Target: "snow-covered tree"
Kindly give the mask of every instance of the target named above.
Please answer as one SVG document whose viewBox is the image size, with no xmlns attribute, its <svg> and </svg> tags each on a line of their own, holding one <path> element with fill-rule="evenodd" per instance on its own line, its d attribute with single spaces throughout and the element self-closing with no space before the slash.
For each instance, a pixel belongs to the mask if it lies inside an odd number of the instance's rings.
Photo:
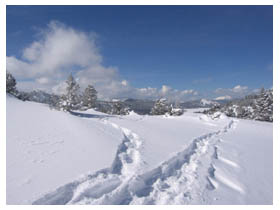
<svg viewBox="0 0 280 210">
<path fill-rule="evenodd" d="M 172 109 L 172 107 L 167 103 L 167 99 L 166 98 L 162 98 L 158 100 L 157 100 L 154 105 L 154 106 L 151 111 L 151 115 L 163 115 L 167 113 L 170 113 Z"/>
<path fill-rule="evenodd" d="M 94 108 L 96 103 L 97 96 L 97 92 L 93 86 L 92 85 L 88 85 L 88 86 L 85 90 L 83 96 L 83 106 L 89 109 L 90 108 Z"/>
<path fill-rule="evenodd" d="M 171 103 L 171 108 L 169 112 L 169 115 L 174 116 L 179 116 L 183 114 L 184 112 L 184 110 L 180 107 L 178 105 L 174 107 L 173 106 Z"/>
<path fill-rule="evenodd" d="M 81 101 L 80 100 L 79 94 L 78 92 L 80 87 L 73 77 L 72 74 L 70 74 L 66 82 L 67 85 L 66 90 L 66 94 L 64 94 L 62 95 L 59 103 L 59 107 L 63 110 L 67 111 L 76 110 L 78 109 Z"/>
<path fill-rule="evenodd" d="M 7 72 L 6 75 L 6 92 L 8 93 L 16 96 L 18 93 L 17 89 L 16 88 L 16 80 L 11 73 Z"/>
<path fill-rule="evenodd" d="M 49 98 L 48 103 L 51 109 L 59 109 L 60 98 L 59 96 L 54 94 L 55 93 L 52 93 Z"/>
<path fill-rule="evenodd" d="M 273 94 L 272 90 L 265 90 L 262 88 L 260 93 L 260 97 L 256 99 L 256 114 L 255 119 L 258 120 L 269 121 L 273 121 Z"/>
<path fill-rule="evenodd" d="M 113 103 L 112 101 L 111 108 L 111 109 L 109 113 L 111 114 L 120 115 L 128 115 L 130 111 L 130 108 L 124 105 L 125 104 L 120 101 L 114 101 Z"/>
<path fill-rule="evenodd" d="M 266 90 L 262 88 L 259 94 L 250 95 L 245 97 L 246 98 L 234 100 L 222 106 L 216 107 L 214 107 L 204 112 L 206 114 L 213 114 L 216 112 L 221 112 L 225 114 L 230 117 L 234 117 L 246 119 L 253 119 L 263 121 L 267 121 L 272 122 L 273 120 L 273 90 Z"/>
</svg>

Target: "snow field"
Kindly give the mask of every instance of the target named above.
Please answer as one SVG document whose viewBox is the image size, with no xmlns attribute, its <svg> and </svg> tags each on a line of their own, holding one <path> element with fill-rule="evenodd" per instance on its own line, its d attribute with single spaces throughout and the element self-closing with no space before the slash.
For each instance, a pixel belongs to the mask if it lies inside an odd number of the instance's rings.
<svg viewBox="0 0 280 210">
<path fill-rule="evenodd" d="M 272 124 L 247 120 L 240 120 L 232 119 L 222 115 L 211 117 L 190 111 L 179 117 L 153 116 L 140 116 L 134 113 L 127 116 L 114 116 L 92 111 L 67 113 L 52 111 L 44 105 L 28 102 L 22 102 L 12 98 L 7 98 L 7 203 L 12 204 L 272 204 Z"/>
</svg>

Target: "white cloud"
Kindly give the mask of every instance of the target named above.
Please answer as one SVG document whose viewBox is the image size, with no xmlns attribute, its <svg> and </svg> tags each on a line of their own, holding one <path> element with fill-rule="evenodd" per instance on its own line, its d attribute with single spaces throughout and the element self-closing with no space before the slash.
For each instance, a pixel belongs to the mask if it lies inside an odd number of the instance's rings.
<svg viewBox="0 0 280 210">
<path fill-rule="evenodd" d="M 238 85 L 236 86 L 231 90 L 236 93 L 240 93 L 248 90 L 248 87 L 246 86 L 242 86 Z"/>
<path fill-rule="evenodd" d="M 48 78 L 46 77 L 41 77 L 37 79 L 36 78 L 36 82 L 38 82 L 40 84 L 48 84 L 50 82 Z"/>
<path fill-rule="evenodd" d="M 62 82 L 52 87 L 52 92 L 57 94 L 61 94 L 64 93 L 67 87 L 67 85 L 65 81 Z"/>
<path fill-rule="evenodd" d="M 126 80 L 124 80 L 120 83 L 124 86 L 128 86 L 128 81 Z"/>
<path fill-rule="evenodd" d="M 14 75 L 17 79 L 21 79 L 32 78 L 31 73 L 31 68 L 30 64 L 27 63 L 16 58 L 12 56 L 6 58 L 6 67 L 8 71 Z"/>
<path fill-rule="evenodd" d="M 217 88 L 215 91 L 215 93 L 230 92 L 237 93 L 241 93 L 246 92 L 248 91 L 248 87 L 246 86 L 237 85 L 231 89 L 229 88 L 230 89 L 221 88 Z"/>
<path fill-rule="evenodd" d="M 185 95 L 194 94 L 192 95 L 197 95 L 198 93 L 199 92 L 192 90 L 194 89 L 189 89 L 191 90 L 185 90 L 181 92 L 181 94 Z"/>
<path fill-rule="evenodd" d="M 215 100 L 228 100 L 232 99 L 232 97 L 227 95 L 225 96 L 220 96 L 215 98 Z"/>
<path fill-rule="evenodd" d="M 29 90 L 38 89 L 48 90 L 60 94 L 65 91 L 65 80 L 72 71 L 81 88 L 85 88 L 88 84 L 92 84 L 97 89 L 99 98 L 114 98 L 123 97 L 146 98 L 156 99 L 163 96 L 174 100 L 185 100 L 198 95 L 198 91 L 190 90 L 180 91 L 164 84 L 160 89 L 151 87 L 143 88 L 135 88 L 131 86 L 129 82 L 121 77 L 116 67 L 106 66 L 102 63 L 102 57 L 96 44 L 96 38 L 89 33 L 81 32 L 56 21 L 52 21 L 48 25 L 46 29 L 41 31 L 40 38 L 32 43 L 22 51 L 22 56 L 18 58 L 11 56 L 6 58 L 7 66 L 7 70 L 13 74 L 17 80 L 19 89 Z"/>
<path fill-rule="evenodd" d="M 242 97 L 250 93 L 251 92 L 253 91 L 251 90 L 246 86 L 237 85 L 232 88 L 219 88 L 214 91 L 215 94 L 223 95 L 231 97 L 231 98 Z"/>
<path fill-rule="evenodd" d="M 161 97 L 166 97 L 170 99 L 171 100 L 179 101 L 182 100 L 195 99 L 195 95 L 196 97 L 198 94 L 198 92 L 192 89 L 186 90 L 181 90 L 183 91 L 178 90 L 166 85 L 163 85 L 158 94 Z"/>
<path fill-rule="evenodd" d="M 32 43 L 30 46 L 23 50 L 22 60 L 17 59 L 14 57 L 7 57 L 7 66 L 8 70 L 20 79 L 35 78 L 44 76 L 45 77 L 49 77 L 58 76 L 62 77 L 69 73 L 65 71 L 73 66 L 83 67 L 83 68 L 95 65 L 100 65 L 102 58 L 99 53 L 94 41 L 90 36 L 85 33 L 77 31 L 60 23 L 52 21 L 48 26 L 47 30 L 43 31 L 41 39 Z"/>
<path fill-rule="evenodd" d="M 146 88 L 141 88 L 135 89 L 135 93 L 137 97 L 142 98 L 146 97 L 149 98 L 157 98 L 159 97 L 158 90 L 157 88 L 148 87 Z"/>
<path fill-rule="evenodd" d="M 41 43 L 37 42 L 33 42 L 31 46 L 28 48 L 24 49 L 23 54 L 23 58 L 25 58 L 25 59 L 30 61 L 34 61 L 38 58 L 43 47 Z"/>
<path fill-rule="evenodd" d="M 90 34 L 78 31 L 61 23 L 53 21 L 48 24 L 47 29 L 42 31 L 40 39 L 32 43 L 26 48 L 23 51 L 21 59 L 16 58 L 11 56 L 6 58 L 7 64 L 7 70 L 15 76 L 19 82 L 25 85 L 18 85 L 25 89 L 43 88 L 48 89 L 52 89 L 56 92 L 61 90 L 61 84 L 72 70 L 76 74 L 75 77 L 79 79 L 79 83 L 83 87 L 88 84 L 94 83 L 98 86 L 105 85 L 111 86 L 119 81 L 117 69 L 113 67 L 105 67 L 102 63 L 102 58 L 95 43 L 95 38 Z M 30 82 L 21 82 L 27 80 Z M 122 86 L 126 86 L 124 82 Z"/>
<path fill-rule="evenodd" d="M 163 85 L 161 89 L 162 96 L 163 95 L 167 95 L 170 90 L 171 92 L 171 87 L 167 86 L 168 85 Z"/>
<path fill-rule="evenodd" d="M 221 92 L 225 91 L 223 90 L 227 90 L 228 89 L 219 88 L 217 88 L 214 92 L 218 94 Z"/>
</svg>

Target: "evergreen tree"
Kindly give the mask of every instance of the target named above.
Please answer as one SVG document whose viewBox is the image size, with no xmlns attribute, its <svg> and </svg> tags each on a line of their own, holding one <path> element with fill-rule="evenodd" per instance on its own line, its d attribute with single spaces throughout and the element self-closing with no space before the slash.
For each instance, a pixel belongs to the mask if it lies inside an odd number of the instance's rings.
<svg viewBox="0 0 280 210">
<path fill-rule="evenodd" d="M 29 100 L 30 96 L 30 93 L 28 92 L 21 91 L 17 91 L 17 93 L 16 97 L 21 100 L 24 101 L 31 101 Z"/>
<path fill-rule="evenodd" d="M 90 108 L 94 108 L 96 105 L 97 95 L 97 91 L 95 89 L 92 85 L 88 85 L 88 86 L 85 90 L 83 96 L 83 106 L 84 106 L 89 109 Z"/>
<path fill-rule="evenodd" d="M 167 99 L 166 98 L 162 98 L 158 100 L 157 100 L 154 105 L 154 106 L 151 111 L 151 115 L 163 115 L 167 113 L 170 113 L 172 109 L 172 107 L 167 103 Z"/>
<path fill-rule="evenodd" d="M 119 101 L 114 101 L 113 103 L 112 101 L 112 106 L 110 112 L 110 114 L 121 115 L 128 115 L 130 111 L 130 108 L 124 105 L 125 104 Z"/>
<path fill-rule="evenodd" d="M 18 92 L 16 88 L 16 80 L 11 73 L 7 72 L 6 75 L 6 92 L 13 95 L 17 96 L 18 94 Z"/>
<path fill-rule="evenodd" d="M 76 110 L 79 108 L 80 102 L 80 98 L 78 92 L 80 87 L 73 77 L 72 74 L 70 74 L 66 82 L 67 86 L 66 90 L 66 94 L 62 95 L 59 103 L 59 107 L 64 110 L 67 111 Z"/>
<path fill-rule="evenodd" d="M 179 116 L 183 114 L 184 112 L 184 110 L 177 104 L 174 108 L 172 104 L 171 103 L 171 108 L 169 112 L 169 115 L 174 116 Z"/>
<path fill-rule="evenodd" d="M 52 93 L 50 96 L 48 103 L 51 109 L 59 109 L 59 107 L 60 97 Z"/>
<path fill-rule="evenodd" d="M 266 90 L 262 88 L 259 94 L 256 94 L 248 96 L 242 99 L 234 100 L 220 107 L 215 108 L 215 107 L 205 111 L 204 113 L 207 114 L 213 114 L 216 112 L 221 112 L 226 114 L 227 116 L 232 117 L 236 117 L 246 119 L 253 119 L 263 121 L 273 122 L 273 90 Z"/>
<path fill-rule="evenodd" d="M 260 96 L 256 101 L 256 114 L 255 119 L 258 120 L 269 121 L 273 121 L 273 95 L 272 90 L 266 90 L 262 89 L 260 92 Z"/>
<path fill-rule="evenodd" d="M 24 101 L 29 100 L 29 94 L 28 92 L 18 91 L 16 87 L 16 80 L 11 73 L 7 72 L 6 75 L 6 93 L 8 93 L 14 96 L 19 99 Z"/>
</svg>

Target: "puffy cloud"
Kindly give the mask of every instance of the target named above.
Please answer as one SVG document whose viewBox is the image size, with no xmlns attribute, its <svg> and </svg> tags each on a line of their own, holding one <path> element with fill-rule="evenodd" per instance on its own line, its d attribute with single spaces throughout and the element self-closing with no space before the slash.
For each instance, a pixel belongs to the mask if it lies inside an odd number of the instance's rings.
<svg viewBox="0 0 280 210">
<path fill-rule="evenodd" d="M 28 90 L 36 88 L 41 89 L 51 89 L 55 92 L 59 92 L 63 90 L 62 85 L 63 82 L 70 72 L 74 73 L 80 84 L 83 87 L 89 84 L 95 84 L 97 89 L 104 85 L 113 86 L 120 82 L 117 69 L 113 67 L 105 67 L 102 63 L 102 58 L 96 45 L 96 39 L 92 34 L 81 32 L 56 21 L 52 21 L 48 25 L 46 29 L 41 31 L 39 40 L 35 41 L 23 50 L 22 57 L 19 59 L 12 56 L 6 58 L 7 66 L 7 70 L 13 74 L 17 79 L 20 87 Z M 122 86 L 126 86 L 124 82 L 123 81 Z M 27 80 L 30 82 L 22 82 Z M 21 85 L 20 83 L 25 83 Z"/>
<path fill-rule="evenodd" d="M 14 75 L 17 79 L 21 79 L 32 78 L 31 67 L 31 65 L 30 64 L 20 60 L 12 56 L 6 58 L 6 67 L 8 71 Z"/>
<path fill-rule="evenodd" d="M 170 86 L 164 85 L 159 89 L 150 87 L 144 88 L 133 88 L 128 81 L 121 77 L 116 67 L 106 66 L 102 63 L 102 57 L 96 44 L 96 37 L 92 34 L 79 31 L 65 25 L 56 21 L 51 21 L 46 28 L 39 33 L 39 38 L 24 49 L 20 58 L 11 56 L 6 58 L 7 66 L 7 70 L 15 76 L 18 82 L 18 88 L 26 90 L 41 89 L 51 91 L 61 95 L 65 90 L 65 80 L 69 73 L 73 73 L 81 88 L 85 88 L 88 84 L 92 84 L 98 92 L 99 97 L 105 99 L 125 97 L 146 98 L 155 99 L 161 97 L 166 97 L 175 100 L 184 100 L 199 94 L 193 90 L 187 90 L 181 91 L 174 89 Z"/>
<path fill-rule="evenodd" d="M 229 97 L 233 98 L 242 97 L 252 92 L 252 90 L 251 90 L 246 86 L 237 85 L 232 88 L 219 88 L 214 91 L 216 93 L 214 94 L 225 95 L 224 97 Z"/>
<path fill-rule="evenodd" d="M 37 79 L 36 78 L 36 82 L 38 82 L 40 84 L 48 84 L 50 82 L 48 78 L 46 77 L 41 77 Z"/>
<path fill-rule="evenodd" d="M 194 95 L 198 95 L 198 92 L 193 90 L 194 89 L 189 89 L 191 90 L 185 90 L 181 92 L 181 94 L 186 95 L 193 94 Z"/>
<path fill-rule="evenodd" d="M 239 85 L 236 86 L 231 90 L 236 93 L 240 93 L 248 90 L 248 87 L 247 86 L 243 86 L 243 87 Z"/>
<path fill-rule="evenodd" d="M 214 92 L 218 94 L 224 91 L 226 89 L 221 88 L 217 88 Z"/>
<path fill-rule="evenodd" d="M 172 88 L 166 85 L 163 85 L 161 89 L 162 96 L 163 95 L 167 95 L 168 93 L 168 91 L 169 93 L 171 89 Z"/>
<path fill-rule="evenodd" d="M 121 80 L 121 84 L 124 86 L 128 86 L 128 81 L 127 80 L 123 80 L 122 82 Z"/>
<path fill-rule="evenodd" d="M 191 99 L 195 99 L 198 94 L 198 92 L 192 89 L 186 90 L 181 90 L 183 91 L 178 90 L 166 85 L 163 85 L 158 94 L 159 96 L 163 97 L 167 97 L 168 99 L 178 101 Z"/>
<path fill-rule="evenodd" d="M 23 58 L 25 58 L 25 59 L 30 61 L 34 61 L 38 58 L 43 47 L 41 43 L 37 42 L 33 42 L 31 46 L 25 49 L 24 48 L 23 54 Z"/>
<path fill-rule="evenodd" d="M 88 67 L 94 65 L 99 65 L 102 60 L 94 41 L 90 36 L 85 33 L 77 31 L 58 22 L 52 21 L 48 26 L 48 28 L 42 32 L 41 40 L 34 42 L 23 51 L 22 60 L 20 60 L 14 57 L 7 57 L 7 67 L 10 72 L 20 79 L 25 79 L 41 77 L 49 77 L 58 76 L 62 77 L 69 73 L 67 70 L 74 66 L 83 67 Z"/>
<path fill-rule="evenodd" d="M 146 98 L 144 97 L 151 99 L 158 98 L 159 96 L 158 89 L 156 88 L 149 87 L 145 88 L 141 88 L 135 89 L 135 96 L 139 98 Z"/>
<path fill-rule="evenodd" d="M 220 96 L 215 98 L 215 100 L 228 100 L 232 99 L 232 97 L 227 95 L 225 96 Z"/>
<path fill-rule="evenodd" d="M 248 87 L 246 86 L 236 85 L 236 86 L 230 89 L 229 87 L 229 89 L 219 88 L 215 90 L 215 93 L 230 92 L 237 93 L 241 93 L 246 92 L 248 91 Z"/>
</svg>

